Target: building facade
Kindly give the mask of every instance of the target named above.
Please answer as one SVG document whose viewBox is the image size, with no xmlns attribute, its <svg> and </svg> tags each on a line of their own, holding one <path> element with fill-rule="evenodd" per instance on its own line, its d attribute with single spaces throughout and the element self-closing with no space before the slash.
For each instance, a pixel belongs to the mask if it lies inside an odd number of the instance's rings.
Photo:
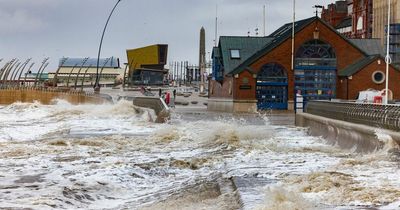
<svg viewBox="0 0 400 210">
<path fill-rule="evenodd" d="M 382 45 L 385 43 L 384 38 L 386 35 L 385 29 L 387 24 L 388 10 L 388 1 L 386 0 L 374 0 L 373 7 L 373 29 L 372 34 L 373 38 L 377 38 L 382 39 Z M 391 0 L 391 13 L 390 15 L 391 19 L 391 23 L 395 24 L 399 24 L 400 22 L 400 1 L 398 0 Z"/>
<path fill-rule="evenodd" d="M 399 68 L 400 68 L 400 23 L 396 23 L 398 24 L 392 24 L 390 25 L 389 42 L 389 53 L 392 60 L 392 64 Z M 387 39 L 386 38 L 385 43 L 387 42 Z"/>
<path fill-rule="evenodd" d="M 54 72 L 48 72 L 48 84 L 53 86 L 55 82 L 59 86 L 67 87 L 82 86 L 87 86 L 89 87 L 94 85 L 97 75 L 99 78 L 99 82 L 101 86 L 110 86 L 114 85 L 117 77 L 123 75 L 123 71 L 120 67 L 120 63 L 118 58 L 114 57 L 108 58 L 100 58 L 99 63 L 99 68 L 97 68 L 97 58 L 60 58 L 58 69 Z"/>
<path fill-rule="evenodd" d="M 127 50 L 128 70 L 127 75 L 126 73 L 127 80 L 130 85 L 164 85 L 169 71 L 164 68 L 167 62 L 168 45 L 162 44 L 156 44 L 158 45 L 153 45 L 135 49 L 131 49 Z"/>
<path fill-rule="evenodd" d="M 390 35 L 389 33 L 390 38 L 389 42 L 390 48 L 390 54 L 392 59 L 392 63 L 398 67 L 400 67 L 400 0 L 391 0 L 390 29 Z M 374 14 L 373 25 L 373 37 L 381 39 L 381 44 L 385 46 L 387 41 L 386 37 L 387 33 L 386 34 L 388 11 L 388 0 L 374 0 L 373 10 Z"/>
<path fill-rule="evenodd" d="M 342 21 L 347 17 L 349 16 L 348 11 L 348 5 L 347 1 L 337 1 L 334 3 L 332 3 L 327 6 L 327 8 L 324 7 L 321 13 L 321 19 L 323 20 L 335 28 L 337 28 Z"/>
<path fill-rule="evenodd" d="M 372 38 L 372 33 L 373 11 L 373 0 L 352 0 L 348 1 L 348 7 L 351 12 L 352 22 L 352 33 L 350 37 L 348 38 Z"/>
<path fill-rule="evenodd" d="M 295 22 L 294 66 L 292 68 L 291 51 L 291 40 L 292 24 L 288 23 L 277 30 L 267 37 L 220 37 L 219 45 L 213 51 L 214 70 L 212 79 L 209 85 L 209 101 L 207 109 L 232 112 L 252 112 L 265 109 L 284 109 L 293 110 L 296 105 L 296 93 L 304 97 L 304 103 L 310 100 L 351 99 L 356 99 L 359 91 L 371 88 L 379 90 L 384 89 L 385 73 L 385 65 L 378 39 L 348 39 L 341 35 L 328 24 L 317 17 L 313 17 Z M 400 100 L 400 71 L 390 65 L 390 74 L 389 87 L 393 92 L 395 98 Z"/>
<path fill-rule="evenodd" d="M 347 0 L 345 1 L 337 1 L 322 10 L 321 18 L 330 25 L 339 31 L 343 35 L 349 38 L 372 38 L 373 8 L 373 0 Z M 346 10 L 346 16 L 345 13 Z"/>
</svg>

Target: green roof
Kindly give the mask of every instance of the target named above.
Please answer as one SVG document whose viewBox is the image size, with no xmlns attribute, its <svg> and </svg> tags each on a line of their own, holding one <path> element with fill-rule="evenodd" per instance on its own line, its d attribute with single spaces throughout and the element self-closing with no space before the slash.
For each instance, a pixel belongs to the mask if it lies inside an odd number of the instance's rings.
<svg viewBox="0 0 400 210">
<path fill-rule="evenodd" d="M 292 36 L 292 23 L 287 23 L 274 32 L 269 36 L 275 38 L 269 44 L 250 57 L 241 64 L 239 65 L 228 74 L 236 74 L 240 72 L 245 69 L 253 63 L 269 52 L 277 47 Z M 349 43 L 351 45 L 357 49 L 366 56 L 369 54 L 338 32 L 334 28 L 318 17 L 315 16 L 310 18 L 305 19 L 295 22 L 295 33 L 300 31 L 308 25 L 315 21 L 319 21 Z"/>
<path fill-rule="evenodd" d="M 231 74 L 235 74 L 238 73 L 267 53 L 278 46 L 286 40 L 291 37 L 292 31 L 292 23 L 287 23 L 272 33 L 272 34 L 269 36 L 275 38 L 269 44 L 250 57 L 230 72 Z M 295 33 L 296 33 L 315 20 L 318 17 L 313 17 L 305 19 L 295 22 Z"/>
<path fill-rule="evenodd" d="M 219 56 L 221 53 L 224 69 L 227 75 L 228 74 L 246 60 L 255 53 L 264 47 L 274 39 L 271 37 L 254 37 L 232 36 L 221 36 L 219 43 L 219 53 L 217 47 L 213 51 L 214 56 Z M 240 58 L 231 58 L 231 50 L 239 50 Z"/>
<path fill-rule="evenodd" d="M 374 61 L 378 58 L 382 58 L 381 57 L 380 55 L 371 55 L 373 56 L 368 56 L 360 59 L 354 63 L 348 66 L 342 70 L 338 72 L 338 76 L 351 76 L 353 75 Z"/>
</svg>

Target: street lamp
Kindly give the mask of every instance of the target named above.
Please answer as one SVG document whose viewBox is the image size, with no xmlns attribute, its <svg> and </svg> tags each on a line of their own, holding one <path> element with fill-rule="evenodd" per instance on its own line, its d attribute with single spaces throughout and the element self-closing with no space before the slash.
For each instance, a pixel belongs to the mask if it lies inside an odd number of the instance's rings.
<svg viewBox="0 0 400 210">
<path fill-rule="evenodd" d="M 387 31 L 387 40 L 386 42 L 387 48 L 385 60 L 386 64 L 386 71 L 385 88 L 385 93 L 384 104 L 387 105 L 388 103 L 388 99 L 389 95 L 388 91 L 389 77 L 389 65 L 391 62 L 391 58 L 389 52 L 390 31 L 390 19 L 391 5 L 391 0 L 388 0 L 388 14 Z"/>
<path fill-rule="evenodd" d="M 295 26 L 296 12 L 295 14 L 296 8 L 296 0 L 293 0 L 293 14 L 292 31 L 292 37 L 291 42 L 292 40 L 291 46 L 292 44 L 291 49 L 291 70 L 294 71 L 294 51 L 295 45 L 294 47 L 295 43 Z"/>
<path fill-rule="evenodd" d="M 120 2 L 122 0 L 117 0 L 116 4 L 115 5 L 111 11 L 109 16 L 104 27 L 101 38 L 98 51 L 98 54 L 96 68 L 96 78 L 94 88 L 95 93 L 100 91 L 100 87 L 99 80 L 100 80 L 99 75 L 99 64 L 100 56 L 102 45 L 103 40 L 106 29 L 110 19 L 115 9 Z"/>
</svg>

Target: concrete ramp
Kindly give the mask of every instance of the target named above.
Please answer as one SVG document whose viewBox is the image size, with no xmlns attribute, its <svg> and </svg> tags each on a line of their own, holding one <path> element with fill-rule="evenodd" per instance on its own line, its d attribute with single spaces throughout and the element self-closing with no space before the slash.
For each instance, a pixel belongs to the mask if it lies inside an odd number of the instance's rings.
<svg viewBox="0 0 400 210">
<path fill-rule="evenodd" d="M 156 97 L 132 97 L 133 105 L 140 107 L 149 108 L 154 110 L 157 117 L 156 121 L 154 122 L 159 123 L 163 123 L 167 121 L 170 117 L 170 110 L 166 103 L 160 98 Z"/>
</svg>

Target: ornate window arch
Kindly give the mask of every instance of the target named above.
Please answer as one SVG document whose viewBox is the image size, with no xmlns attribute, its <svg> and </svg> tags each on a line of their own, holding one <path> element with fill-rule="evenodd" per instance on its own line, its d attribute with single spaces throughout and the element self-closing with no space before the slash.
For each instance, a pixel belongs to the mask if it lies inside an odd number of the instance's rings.
<svg viewBox="0 0 400 210">
<path fill-rule="evenodd" d="M 257 75 L 257 82 L 269 82 L 286 83 L 287 81 L 287 72 L 283 66 L 277 63 L 268 63 L 264 65 L 263 65 Z"/>
<path fill-rule="evenodd" d="M 318 39 L 313 39 L 302 44 L 298 49 L 296 53 L 296 66 L 327 66 L 336 67 L 336 55 L 335 51 L 331 45 L 322 41 Z"/>
</svg>

